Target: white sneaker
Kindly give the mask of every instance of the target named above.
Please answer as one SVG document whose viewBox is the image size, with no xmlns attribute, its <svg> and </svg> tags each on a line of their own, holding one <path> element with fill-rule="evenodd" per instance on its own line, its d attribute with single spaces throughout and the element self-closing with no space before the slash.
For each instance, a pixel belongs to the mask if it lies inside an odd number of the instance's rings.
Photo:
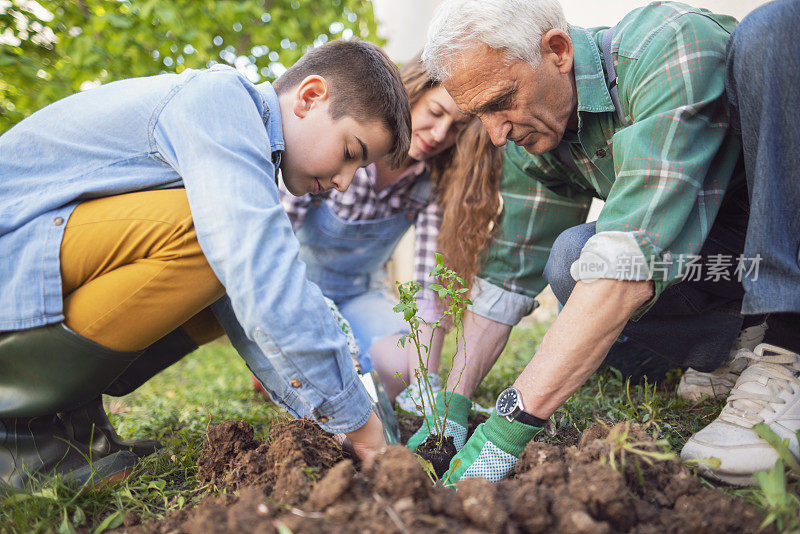
<svg viewBox="0 0 800 534">
<path fill-rule="evenodd" d="M 413 382 L 396 396 L 395 402 L 397 406 L 403 410 L 412 414 L 420 416 L 430 414 L 431 407 L 429 405 L 427 397 L 424 404 L 426 413 L 424 414 L 416 407 L 422 404 L 422 396 L 424 393 L 417 382 Z M 438 375 L 428 375 L 430 385 L 434 396 L 441 390 L 440 380 Z"/>
<path fill-rule="evenodd" d="M 766 322 L 741 330 L 729 354 L 727 361 L 713 372 L 702 372 L 689 368 L 683 373 L 677 389 L 677 396 L 692 401 L 697 401 L 704 397 L 711 397 L 721 400 L 727 397 L 737 379 L 748 363 L 747 359 L 735 358 L 738 353 L 742 348 L 752 352 L 757 345 L 761 343 L 765 335 L 767 327 Z"/>
<path fill-rule="evenodd" d="M 773 468 L 778 458 L 777 452 L 752 429 L 755 424 L 764 422 L 782 439 L 788 439 L 790 452 L 800 460 L 800 452 L 796 433 L 800 428 L 800 355 L 770 344 L 759 344 L 754 352 L 740 351 L 740 356 L 752 361 L 742 373 L 732 390 L 726 405 L 717 419 L 689 439 L 681 451 L 681 457 L 685 460 L 695 460 L 714 457 L 720 460 L 721 464 L 717 469 L 700 463 L 698 470 L 710 477 L 730 484 L 741 485 L 754 485 L 753 473 Z"/>
</svg>

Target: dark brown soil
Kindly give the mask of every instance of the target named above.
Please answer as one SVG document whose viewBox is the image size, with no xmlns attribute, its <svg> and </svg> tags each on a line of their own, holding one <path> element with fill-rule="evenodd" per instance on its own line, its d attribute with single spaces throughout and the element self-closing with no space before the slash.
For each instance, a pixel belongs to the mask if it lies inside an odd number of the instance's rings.
<svg viewBox="0 0 800 534">
<path fill-rule="evenodd" d="M 200 480 L 229 491 L 219 496 L 206 498 L 196 509 L 170 513 L 164 521 L 128 526 L 128 533 L 187 533 L 210 534 L 226 532 L 274 533 L 285 527 L 295 533 L 344 532 L 454 532 L 607 533 L 624 532 L 640 534 L 756 532 L 763 518 L 755 508 L 718 490 L 707 489 L 675 459 L 657 459 L 662 450 L 639 426 L 620 424 L 609 429 L 598 424 L 586 431 L 576 447 L 537 442 L 530 443 L 508 479 L 495 484 L 480 478 L 458 482 L 456 491 L 433 484 L 414 455 L 402 446 L 390 446 L 371 467 L 358 471 L 331 438 L 309 421 L 293 421 L 274 426 L 267 443 L 255 442 L 249 424 L 229 421 L 209 430 L 208 442 L 200 462 Z"/>
<path fill-rule="evenodd" d="M 417 416 L 404 412 L 402 412 L 397 415 L 400 428 L 401 442 L 406 443 L 411 436 L 420 428 L 423 423 L 423 417 Z M 479 413 L 471 413 L 468 422 L 468 435 L 471 435 L 479 424 L 484 422 L 488 419 L 487 415 Z"/>
<path fill-rule="evenodd" d="M 450 462 L 457 452 L 455 447 L 453 438 L 447 435 L 440 443 L 437 436 L 430 435 L 420 444 L 415 451 L 417 455 L 431 463 L 438 478 L 442 478 L 445 472 L 448 470 Z"/>
</svg>

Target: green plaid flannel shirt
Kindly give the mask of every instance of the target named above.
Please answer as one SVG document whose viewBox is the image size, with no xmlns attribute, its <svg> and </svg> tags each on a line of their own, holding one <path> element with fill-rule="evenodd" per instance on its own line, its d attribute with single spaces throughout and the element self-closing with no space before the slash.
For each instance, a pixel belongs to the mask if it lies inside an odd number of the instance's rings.
<svg viewBox="0 0 800 534">
<path fill-rule="evenodd" d="M 573 278 L 654 279 L 655 297 L 633 316 L 639 318 L 668 286 L 681 280 L 685 259 L 698 254 L 710 230 L 729 184 L 745 180 L 739 165 L 741 142 L 728 127 L 729 117 L 724 90 L 725 48 L 736 19 L 677 3 L 663 1 L 632 11 L 618 24 L 611 47 L 617 71 L 621 109 L 630 126 L 624 126 L 615 111 L 604 76 L 601 43 L 606 28 L 571 27 L 578 102 L 579 130 L 564 137 L 578 172 L 560 162 L 553 152 L 534 157 L 515 145 L 508 145 L 505 156 L 529 177 L 565 198 L 584 204 L 589 195 L 606 201 L 597 223 L 597 234 L 588 241 L 581 254 L 581 260 L 604 260 L 603 272 L 582 272 L 580 259 L 572 268 Z M 529 295 L 544 285 L 540 274 L 555 235 L 543 236 L 539 226 L 523 224 L 517 217 L 548 218 L 550 198 L 532 185 L 527 200 L 515 199 L 523 207 L 502 217 L 502 228 L 488 249 L 480 278 L 504 290 Z M 543 224 L 558 233 L 565 228 L 561 221 Z M 520 179 L 515 175 L 502 178 L 514 182 Z M 511 254 L 512 260 L 499 258 Z"/>
</svg>

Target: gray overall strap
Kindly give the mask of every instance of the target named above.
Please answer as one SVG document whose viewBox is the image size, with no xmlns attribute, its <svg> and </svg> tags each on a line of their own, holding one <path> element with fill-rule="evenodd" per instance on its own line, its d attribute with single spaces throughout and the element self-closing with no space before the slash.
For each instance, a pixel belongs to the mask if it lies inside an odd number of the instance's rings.
<svg viewBox="0 0 800 534">
<path fill-rule="evenodd" d="M 616 111 L 623 125 L 627 127 L 630 123 L 623 114 L 620 103 L 617 80 L 617 76 L 611 49 L 612 40 L 616 31 L 616 25 L 605 31 L 603 36 L 601 45 L 604 58 L 607 86 Z"/>
<path fill-rule="evenodd" d="M 555 155 L 558 160 L 563 164 L 567 166 L 579 174 L 582 174 L 579 167 L 572 157 L 568 147 L 568 143 L 562 139 L 562 140 L 557 146 L 555 150 Z"/>
<path fill-rule="evenodd" d="M 425 205 L 429 203 L 433 188 L 433 182 L 429 172 L 426 172 L 424 176 L 420 176 L 412 187 L 409 196 L 413 200 L 423 205 Z"/>
</svg>

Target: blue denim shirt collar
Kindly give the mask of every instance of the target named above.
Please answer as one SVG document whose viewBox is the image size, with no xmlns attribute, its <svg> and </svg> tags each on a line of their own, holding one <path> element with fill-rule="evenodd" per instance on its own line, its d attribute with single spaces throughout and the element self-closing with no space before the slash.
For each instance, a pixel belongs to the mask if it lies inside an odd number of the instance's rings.
<svg viewBox="0 0 800 534">
<path fill-rule="evenodd" d="M 267 82 L 256 85 L 257 89 L 266 103 L 263 116 L 263 120 L 269 136 L 273 162 L 276 169 L 276 180 L 277 178 L 277 170 L 280 165 L 282 153 L 285 149 L 278 95 L 272 85 Z"/>
</svg>

